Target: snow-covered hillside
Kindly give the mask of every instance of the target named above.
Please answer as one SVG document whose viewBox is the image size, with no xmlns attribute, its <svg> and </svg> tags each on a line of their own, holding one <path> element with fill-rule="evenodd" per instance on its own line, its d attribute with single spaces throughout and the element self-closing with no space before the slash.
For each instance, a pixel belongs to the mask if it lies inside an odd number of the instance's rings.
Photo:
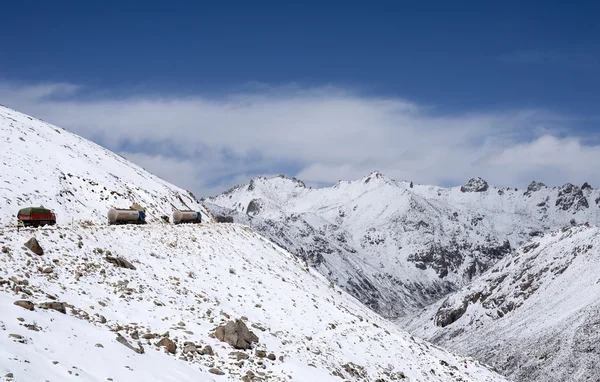
<svg viewBox="0 0 600 382">
<path fill-rule="evenodd" d="M 362 305 L 301 260 L 242 225 L 209 223 L 175 226 L 162 222 L 161 215 L 170 215 L 174 208 L 201 208 L 191 195 L 157 178 L 116 155 L 70 133 L 14 111 L 0 107 L 1 176 L 0 197 L 0 378 L 7 381 L 335 381 L 504 381 L 502 377 L 470 358 L 457 357 L 435 346 L 415 338 Z M 58 226 L 35 229 L 14 227 L 14 215 L 21 206 L 42 204 L 58 213 Z M 148 208 L 149 224 L 142 226 L 108 226 L 105 217 L 108 206 L 129 207 L 133 202 Z"/>
<path fill-rule="evenodd" d="M 600 380 L 600 278 L 600 228 L 582 226 L 568 227 L 535 239 L 498 263 L 473 283 L 415 316 L 404 318 L 404 326 L 415 333 L 462 354 L 475 356 L 491 364 L 516 381 L 534 382 L 569 381 L 595 381 Z"/>
<path fill-rule="evenodd" d="M 18 233 L 12 228 L 0 231 L 0 305 L 0 374 L 11 373 L 17 381 L 66 380 L 101 381 L 111 377 L 114 381 L 227 381 L 239 381 L 243 376 L 252 375 L 275 381 L 338 381 L 342 379 L 357 381 L 501 381 L 500 377 L 471 359 L 453 356 L 438 348 L 416 339 L 362 306 L 358 301 L 327 283 L 323 276 L 307 268 L 304 263 L 243 226 L 210 224 L 198 226 L 92 227 L 24 230 Z M 213 337 L 215 328 L 229 320 L 241 318 L 260 340 L 253 350 L 237 350 Z M 45 252 L 40 257 L 23 248 L 23 242 L 36 235 Z M 42 302 L 65 302 L 66 314 L 41 308 Z M 176 354 L 165 354 L 165 348 L 156 345 L 167 333 Z M 12 304 L 19 299 L 36 303 L 33 312 Z M 136 269 L 119 267 L 107 259 L 121 257 Z M 120 335 L 133 349 L 116 340 Z"/>
<path fill-rule="evenodd" d="M 580 188 L 570 184 L 552 189 L 534 181 L 526 190 L 504 189 L 489 186 L 484 180 L 476 178 L 461 187 L 447 189 L 395 181 L 377 171 L 360 180 L 339 182 L 330 188 L 314 189 L 305 186 L 303 182 L 281 176 L 271 179 L 256 177 L 247 185 L 238 186 L 216 197 L 206 199 L 207 207 L 215 212 L 234 215 L 236 219 L 249 225 L 276 243 L 308 261 L 322 273 L 370 307 L 388 317 L 402 316 L 408 310 L 424 306 L 464 285 L 523 243 L 544 232 L 567 224 L 582 222 L 596 223 L 600 221 L 600 192 L 586 184 Z"/>
<path fill-rule="evenodd" d="M 117 155 L 95 144 L 65 130 L 0 105 L 0 192 L 0 225 L 16 224 L 16 213 L 22 207 L 42 205 L 55 211 L 58 223 L 63 225 L 78 222 L 105 223 L 109 207 L 127 208 L 136 203 L 147 209 L 147 222 L 160 221 L 161 216 L 171 216 L 173 209 L 192 209 L 197 210 L 201 208 L 192 194 L 168 183 Z"/>
</svg>

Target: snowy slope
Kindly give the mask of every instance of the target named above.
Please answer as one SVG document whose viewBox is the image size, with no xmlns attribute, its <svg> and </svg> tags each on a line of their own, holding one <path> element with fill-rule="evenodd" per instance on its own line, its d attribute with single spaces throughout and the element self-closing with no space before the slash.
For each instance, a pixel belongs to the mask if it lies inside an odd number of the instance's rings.
<svg viewBox="0 0 600 382">
<path fill-rule="evenodd" d="M 334 286 L 298 258 L 255 233 L 251 228 L 236 224 L 164 225 L 159 216 L 170 214 L 173 208 L 201 208 L 190 194 L 155 177 L 118 156 L 68 132 L 5 108 L 0 109 L 0 142 L 11 150 L 2 150 L 0 168 L 0 378 L 9 381 L 311 381 L 499 381 L 506 380 L 471 358 L 458 357 L 404 332 Z M 251 350 L 236 350 L 215 338 L 215 327 L 233 319 L 241 319 L 260 339 Z M 17 229 L 13 226 L 15 211 L 24 204 L 42 204 L 57 211 L 59 223 L 56 227 Z M 143 226 L 107 226 L 104 215 L 109 206 L 127 207 L 134 202 L 147 207 L 150 224 Z M 45 251 L 38 256 L 23 245 L 34 236 Z"/>
<path fill-rule="evenodd" d="M 0 225 L 16 224 L 16 213 L 21 207 L 42 205 L 56 211 L 58 224 L 70 224 L 74 222 L 105 222 L 109 207 L 128 208 L 135 203 L 147 208 L 147 221 L 160 221 L 161 216 L 171 216 L 173 209 L 200 209 L 199 204 L 190 193 L 168 183 L 117 155 L 95 144 L 65 130 L 7 108 L 0 106 L 0 166 Z"/>
<path fill-rule="evenodd" d="M 272 179 L 257 176 L 247 185 L 238 186 L 218 196 L 206 199 L 207 207 L 219 213 L 230 213 L 279 245 L 304 258 L 322 273 L 370 307 L 388 317 L 398 317 L 413 309 L 425 306 L 465 284 L 523 243 L 542 233 L 575 221 L 595 224 L 600 221 L 600 191 L 587 186 L 580 188 L 570 184 L 557 188 L 549 188 L 534 182 L 526 190 L 502 189 L 488 186 L 483 179 L 472 179 L 464 187 L 449 188 L 418 185 L 392 180 L 377 171 L 362 179 L 350 182 L 342 181 L 330 188 L 314 189 L 305 186 L 301 181 L 280 176 Z"/>
<path fill-rule="evenodd" d="M 404 319 L 406 328 L 439 344 L 466 355 L 471 355 L 491 364 L 516 381 L 596 381 L 600 379 L 600 344 L 600 228 L 582 225 L 557 231 L 534 240 L 498 263 L 473 283 L 415 316 Z"/>
<path fill-rule="evenodd" d="M 17 381 L 51 380 L 99 381 L 111 378 L 116 381 L 238 381 L 250 371 L 274 381 L 338 381 L 342 378 L 354 381 L 499 381 L 503 379 L 471 359 L 453 356 L 445 351 L 414 338 L 366 308 L 352 297 L 329 285 L 323 276 L 307 268 L 305 264 L 244 226 L 208 224 L 198 226 L 94 227 L 24 230 L 18 233 L 12 228 L 0 231 L 0 284 L 0 350 L 0 375 L 12 373 Z M 259 338 L 258 348 L 274 354 L 275 360 L 256 357 L 254 350 L 245 351 L 241 363 L 230 346 L 211 337 L 216 327 L 231 318 L 243 318 Z M 38 303 L 49 301 L 50 296 L 68 304 L 67 314 L 37 308 L 32 312 L 12 304 L 15 300 L 23 299 Z M 169 355 L 154 345 L 166 331 L 177 346 L 176 355 Z M 34 234 L 45 250 L 43 257 L 33 254 L 21 247 Z M 121 256 L 135 266 L 136 270 L 117 267 L 104 259 L 108 250 L 112 256 Z M 185 342 L 192 342 L 199 350 L 210 344 L 215 356 L 183 352 Z M 134 347 L 142 346 L 145 354 L 138 354 L 117 342 L 117 331 Z M 159 334 L 158 339 L 142 339 L 146 333 Z M 223 376 L 208 374 L 208 369 L 219 369 Z M 34 325 L 39 331 L 30 330 L 23 325 Z"/>
</svg>

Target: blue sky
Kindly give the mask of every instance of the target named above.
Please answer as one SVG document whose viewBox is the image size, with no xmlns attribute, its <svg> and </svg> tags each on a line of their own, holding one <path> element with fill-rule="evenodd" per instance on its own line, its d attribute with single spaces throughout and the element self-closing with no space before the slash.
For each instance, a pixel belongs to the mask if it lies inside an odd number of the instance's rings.
<svg viewBox="0 0 600 382">
<path fill-rule="evenodd" d="M 286 134 L 268 145 L 290 145 L 282 152 L 266 149 L 259 144 L 234 145 L 225 138 L 237 131 L 260 130 L 257 140 L 291 121 L 296 133 L 306 127 L 297 120 L 322 126 L 334 141 L 330 145 L 345 145 L 354 153 L 359 136 L 369 134 L 374 123 L 386 126 L 375 137 L 401 139 L 405 128 L 455 136 L 461 124 L 479 123 L 463 141 L 451 143 L 463 149 L 467 141 L 475 158 L 488 158 L 523 143 L 535 144 L 542 137 L 576 140 L 583 149 L 595 148 L 600 117 L 600 23 L 596 22 L 600 6 L 587 2 L 556 3 L 494 2 L 307 2 L 290 5 L 276 2 L 227 2 L 216 6 L 201 2 L 10 2 L 2 5 L 0 79 L 4 84 L 0 102 L 61 125 L 129 156 L 161 176 L 201 193 L 215 192 L 257 174 L 305 175 L 316 185 L 362 174 L 370 165 L 385 169 L 394 176 L 447 185 L 457 184 L 470 170 L 493 176 L 499 169 L 474 166 L 480 159 L 465 163 L 464 170 L 435 175 L 405 169 L 415 164 L 402 161 L 411 148 L 394 141 L 399 153 L 395 158 L 392 150 L 382 158 L 376 138 L 357 160 L 335 152 L 325 155 L 309 141 L 302 148 Z M 141 140 L 139 126 L 124 134 L 118 116 L 134 125 L 144 125 L 144 115 L 135 120 L 131 110 L 145 103 L 159 103 L 150 109 L 173 113 L 173 124 L 153 127 L 185 133 L 196 149 L 179 150 L 180 142 L 170 134 L 148 134 Z M 346 128 L 348 110 L 335 107 L 355 105 L 366 106 L 364 126 Z M 546 164 L 538 171 L 534 167 L 518 177 L 497 177 L 497 183 L 522 182 L 539 173 L 543 178 Z M 189 175 L 169 174 L 172 162 L 189 165 Z M 247 104 L 274 108 L 277 121 Z M 564 168 L 558 174 L 566 181 L 584 177 Z M 331 105 L 319 120 L 309 110 Z M 225 130 L 222 140 L 206 139 L 217 130 Z M 220 171 L 200 162 L 217 160 Z M 105 120 L 101 108 L 116 116 Z M 239 113 L 234 121 L 228 112 L 233 108 Z M 119 129 L 118 139 L 109 138 Z M 331 137 L 344 136 L 340 142 Z"/>
</svg>

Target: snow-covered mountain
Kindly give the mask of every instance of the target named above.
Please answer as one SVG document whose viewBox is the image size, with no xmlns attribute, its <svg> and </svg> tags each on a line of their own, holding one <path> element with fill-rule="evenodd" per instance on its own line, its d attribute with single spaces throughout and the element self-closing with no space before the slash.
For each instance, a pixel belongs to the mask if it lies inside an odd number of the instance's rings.
<svg viewBox="0 0 600 382">
<path fill-rule="evenodd" d="M 247 224 L 282 247 L 303 258 L 322 273 L 370 307 L 387 317 L 401 316 L 412 309 L 422 307 L 461 287 L 519 246 L 544 232 L 571 223 L 600 221 L 600 192 L 586 184 L 580 188 L 572 184 L 551 188 L 533 181 L 526 190 L 492 188 L 482 179 L 474 178 L 462 187 L 448 188 L 418 185 L 393 180 L 378 172 L 356 181 L 341 181 L 331 187 L 318 189 L 308 187 L 301 181 L 280 176 L 272 179 L 261 177 L 253 178 L 250 184 L 238 186 L 218 196 L 206 199 L 207 207 L 217 213 L 234 215 L 237 220 Z"/>
<path fill-rule="evenodd" d="M 533 240 L 495 265 L 474 282 L 415 316 L 403 318 L 404 326 L 436 343 L 465 355 L 471 355 L 492 365 L 514 380 L 527 382 L 574 381 L 600 381 L 600 279 L 600 228 L 580 225 L 575 227 L 567 227 Z"/>
<path fill-rule="evenodd" d="M 0 108 L 0 142 L 9 149 L 0 151 L 0 355 L 0 378 L 9 381 L 334 381 L 502 381 L 507 380 L 470 357 L 458 357 L 414 337 L 373 312 L 296 257 L 243 225 L 209 223 L 175 226 L 163 222 L 160 216 L 169 215 L 174 208 L 201 208 L 192 196 L 109 152 L 66 131 L 5 108 Z M 34 229 L 14 227 L 14 213 L 23 204 L 40 204 L 58 211 L 58 226 Z M 135 202 L 148 208 L 149 224 L 144 226 L 108 226 L 105 220 L 106 209 L 113 205 L 127 207 Z"/>
<path fill-rule="evenodd" d="M 65 130 L 7 108 L 0 105 L 0 192 L 0 225 L 15 224 L 17 211 L 24 206 L 37 206 L 42 205 L 55 211 L 58 224 L 81 222 L 104 223 L 107 219 L 107 212 L 110 207 L 128 208 L 135 203 L 147 209 L 147 222 L 161 221 L 161 216 L 171 217 L 173 209 L 202 209 L 195 197 L 189 192 L 172 185 L 140 168 L 120 156 Z"/>
</svg>

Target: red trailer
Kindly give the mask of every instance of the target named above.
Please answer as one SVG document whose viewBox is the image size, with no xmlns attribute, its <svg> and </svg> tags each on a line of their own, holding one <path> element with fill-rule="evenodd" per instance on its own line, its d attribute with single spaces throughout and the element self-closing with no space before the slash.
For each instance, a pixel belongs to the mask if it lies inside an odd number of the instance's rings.
<svg viewBox="0 0 600 382">
<path fill-rule="evenodd" d="M 56 225 L 56 217 L 54 213 L 50 210 L 42 207 L 27 207 L 19 210 L 17 215 L 18 223 L 26 227 L 31 226 L 35 227 L 49 225 Z"/>
</svg>

